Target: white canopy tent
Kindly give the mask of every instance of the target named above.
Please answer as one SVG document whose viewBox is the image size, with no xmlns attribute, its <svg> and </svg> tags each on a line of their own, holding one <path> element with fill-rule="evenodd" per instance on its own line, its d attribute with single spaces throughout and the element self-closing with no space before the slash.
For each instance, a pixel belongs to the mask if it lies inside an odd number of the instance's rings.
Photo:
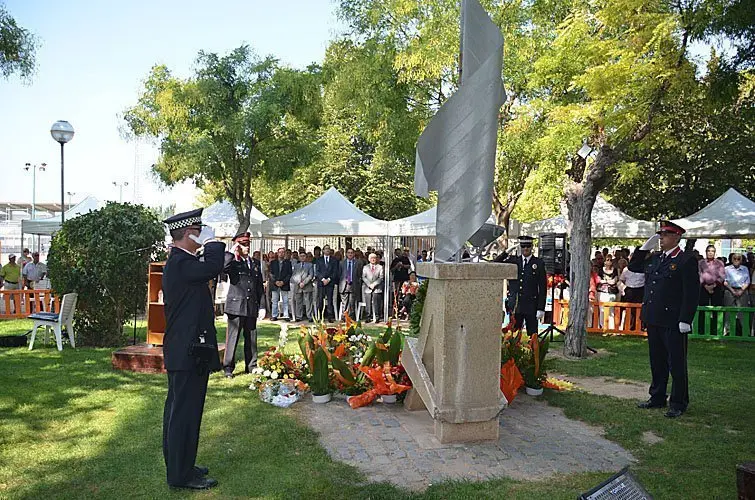
<svg viewBox="0 0 755 500">
<path fill-rule="evenodd" d="M 388 222 L 388 230 L 390 235 L 396 237 L 436 237 L 436 224 L 437 206 L 434 206 L 429 209 L 418 214 L 404 218 L 391 221 Z M 494 216 L 491 214 L 482 228 L 470 238 L 472 242 L 475 246 L 484 246 L 492 241 L 503 233 L 503 228 L 497 225 Z M 510 229 L 510 237 L 517 237 L 520 224 L 516 220 L 511 220 Z"/>
<path fill-rule="evenodd" d="M 238 225 L 238 221 L 235 209 L 231 203 L 227 201 L 219 201 L 209 206 L 203 210 L 202 217 L 202 221 L 213 228 L 216 232 L 216 236 L 223 238 L 231 238 L 237 234 Z M 248 230 L 252 237 L 261 238 L 261 222 L 269 218 L 254 206 L 250 214 L 250 225 Z"/>
<path fill-rule="evenodd" d="M 308 205 L 289 214 L 264 220 L 261 224 L 261 232 L 266 237 L 273 236 L 386 236 L 388 232 L 388 223 L 370 216 L 360 210 L 340 193 L 337 189 L 331 187 L 317 199 Z"/>
<path fill-rule="evenodd" d="M 646 238 L 652 236 L 657 230 L 657 223 L 636 219 L 626 214 L 598 195 L 592 211 L 592 238 Z M 523 224 L 520 232 L 535 237 L 542 233 L 568 233 L 568 220 L 566 213 L 562 213 L 561 215 L 547 219 Z"/>
<path fill-rule="evenodd" d="M 673 221 L 686 229 L 685 238 L 743 238 L 755 236 L 755 203 L 733 188 L 729 188 L 726 192 L 708 205 L 697 212 L 687 217 Z"/>
<path fill-rule="evenodd" d="M 22 234 L 47 235 L 51 235 L 60 230 L 61 224 L 61 218 L 58 214 L 57 216 L 25 220 L 22 221 Z M 104 203 L 92 196 L 86 198 L 65 212 L 65 219 L 69 220 L 78 216 L 103 207 Z"/>
</svg>

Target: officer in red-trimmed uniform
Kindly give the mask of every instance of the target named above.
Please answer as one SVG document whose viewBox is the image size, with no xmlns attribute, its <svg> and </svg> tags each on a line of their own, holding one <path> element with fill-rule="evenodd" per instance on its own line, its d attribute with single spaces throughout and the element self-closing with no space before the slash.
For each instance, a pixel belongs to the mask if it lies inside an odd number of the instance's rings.
<svg viewBox="0 0 755 500">
<path fill-rule="evenodd" d="M 678 244 L 685 229 L 669 221 L 661 220 L 659 231 L 634 253 L 628 267 L 632 272 L 644 272 L 646 278 L 642 314 L 642 320 L 647 326 L 649 352 L 652 380 L 649 391 L 650 400 L 637 404 L 639 408 L 648 409 L 666 407 L 668 377 L 670 372 L 672 379 L 671 397 L 665 417 L 674 418 L 681 416 L 686 410 L 689 403 L 687 365 L 687 338 L 696 311 L 699 294 L 699 273 L 697 261 L 692 253 L 683 252 Z M 659 241 L 662 251 L 649 255 L 650 251 L 655 249 Z"/>
</svg>

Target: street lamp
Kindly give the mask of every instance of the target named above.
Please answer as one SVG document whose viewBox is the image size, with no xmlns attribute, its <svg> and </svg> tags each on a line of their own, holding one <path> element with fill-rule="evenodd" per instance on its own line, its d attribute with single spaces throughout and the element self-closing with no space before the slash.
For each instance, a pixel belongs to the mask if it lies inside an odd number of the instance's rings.
<svg viewBox="0 0 755 500">
<path fill-rule="evenodd" d="M 114 181 L 112 182 L 113 186 L 119 187 L 119 203 L 122 203 L 123 188 L 124 186 L 128 186 L 129 182 L 118 182 Z"/>
<path fill-rule="evenodd" d="M 72 139 L 74 135 L 74 130 L 71 124 L 67 121 L 63 120 L 59 120 L 53 124 L 50 131 L 52 138 L 60 144 L 61 150 L 61 227 L 65 220 L 65 200 L 64 196 L 65 192 L 64 185 L 64 145 Z"/>
<path fill-rule="evenodd" d="M 75 194 L 77 193 L 68 191 L 66 194 L 68 195 L 68 209 L 70 209 L 72 205 L 72 196 L 77 195 Z"/>
<path fill-rule="evenodd" d="M 38 169 L 41 172 L 46 170 L 47 163 L 42 163 L 39 165 L 33 165 L 27 162 L 24 167 L 24 170 L 27 171 L 31 170 L 33 175 L 33 185 L 32 208 L 32 219 L 34 219 L 36 215 L 35 209 L 36 201 L 36 173 Z"/>
</svg>

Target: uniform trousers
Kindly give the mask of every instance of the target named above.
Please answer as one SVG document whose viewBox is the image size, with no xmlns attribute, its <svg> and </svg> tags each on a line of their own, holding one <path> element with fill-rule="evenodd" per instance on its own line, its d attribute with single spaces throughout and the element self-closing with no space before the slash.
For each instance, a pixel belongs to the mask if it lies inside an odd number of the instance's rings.
<svg viewBox="0 0 755 500">
<path fill-rule="evenodd" d="M 538 322 L 537 318 L 536 313 L 526 314 L 527 313 L 515 312 L 514 315 L 514 320 L 515 322 L 513 327 L 515 331 L 520 329 L 526 325 L 526 331 L 529 336 L 534 333 L 538 333 Z"/>
<path fill-rule="evenodd" d="M 680 333 L 678 326 L 670 328 L 652 325 L 647 325 L 647 333 L 652 381 L 649 391 L 650 398 L 653 403 L 661 404 L 666 402 L 669 373 L 672 378 L 672 384 L 670 402 L 670 408 L 685 411 L 689 403 L 687 363 L 687 335 Z"/>
<path fill-rule="evenodd" d="M 197 454 L 200 429 L 208 382 L 209 371 L 205 370 L 201 373 L 197 370 L 188 371 L 168 371 L 168 392 L 164 408 L 163 425 L 163 450 L 167 473 L 167 481 L 170 486 L 177 486 L 184 485 L 194 477 L 194 468 Z"/>
<path fill-rule="evenodd" d="M 235 367 L 235 355 L 240 331 L 243 331 L 244 343 L 245 372 L 249 372 L 257 364 L 257 343 L 256 316 L 242 316 L 227 314 L 228 318 L 226 341 L 226 346 L 223 363 L 223 367 L 225 371 L 233 371 Z"/>
</svg>

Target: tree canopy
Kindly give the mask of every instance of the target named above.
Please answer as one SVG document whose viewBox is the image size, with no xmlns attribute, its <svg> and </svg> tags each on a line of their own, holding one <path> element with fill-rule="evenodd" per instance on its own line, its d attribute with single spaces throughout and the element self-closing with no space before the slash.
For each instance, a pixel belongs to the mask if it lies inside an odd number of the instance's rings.
<svg viewBox="0 0 755 500">
<path fill-rule="evenodd" d="M 34 72 L 36 65 L 36 57 L 37 41 L 35 36 L 28 30 L 18 25 L 14 18 L 9 13 L 4 4 L 0 1 L 0 73 L 6 79 L 15 74 L 26 80 L 30 79 Z"/>
<path fill-rule="evenodd" d="M 263 178 L 272 183 L 291 177 L 297 167 L 309 164 L 319 152 L 318 137 L 321 115 L 320 70 L 316 66 L 300 71 L 283 67 L 272 57 L 260 58 L 245 44 L 224 56 L 211 53 L 200 52 L 196 62 L 197 68 L 193 77 L 183 79 L 173 76 L 167 67 L 160 65 L 154 67 L 144 83 L 144 89 L 136 105 L 126 110 L 124 117 L 130 131 L 136 136 L 153 138 L 159 142 L 161 156 L 153 169 L 167 185 L 188 179 L 233 204 L 236 209 L 240 230 L 247 229 L 254 197 L 252 180 Z"/>
</svg>

